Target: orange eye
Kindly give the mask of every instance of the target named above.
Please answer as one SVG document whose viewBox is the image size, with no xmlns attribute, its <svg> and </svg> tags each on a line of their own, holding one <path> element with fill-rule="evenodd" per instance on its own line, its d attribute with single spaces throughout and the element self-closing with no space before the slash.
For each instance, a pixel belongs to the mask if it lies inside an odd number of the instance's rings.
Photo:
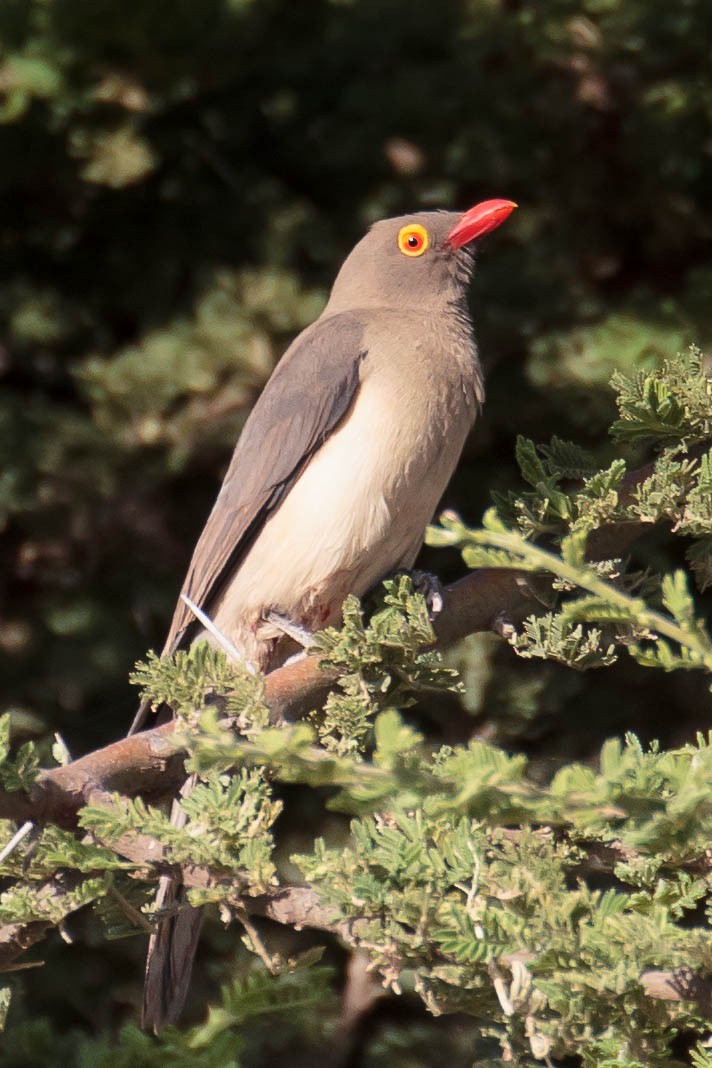
<svg viewBox="0 0 712 1068">
<path fill-rule="evenodd" d="M 398 246 L 400 251 L 405 255 L 415 257 L 422 255 L 427 249 L 429 245 L 429 236 L 427 230 L 422 226 L 418 224 L 410 224 L 401 228 L 398 235 Z"/>
</svg>

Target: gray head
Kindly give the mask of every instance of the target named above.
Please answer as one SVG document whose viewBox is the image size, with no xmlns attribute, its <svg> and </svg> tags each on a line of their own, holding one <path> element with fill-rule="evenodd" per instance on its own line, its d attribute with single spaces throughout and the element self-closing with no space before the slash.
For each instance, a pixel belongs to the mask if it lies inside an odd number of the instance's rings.
<svg viewBox="0 0 712 1068">
<path fill-rule="evenodd" d="M 516 205 L 510 201 L 490 200 L 477 205 L 462 215 L 443 211 L 417 213 L 384 220 L 375 223 L 346 259 L 334 283 L 326 313 L 366 307 L 421 307 L 436 304 L 457 302 L 463 298 L 474 268 L 474 242 L 504 222 Z"/>
</svg>

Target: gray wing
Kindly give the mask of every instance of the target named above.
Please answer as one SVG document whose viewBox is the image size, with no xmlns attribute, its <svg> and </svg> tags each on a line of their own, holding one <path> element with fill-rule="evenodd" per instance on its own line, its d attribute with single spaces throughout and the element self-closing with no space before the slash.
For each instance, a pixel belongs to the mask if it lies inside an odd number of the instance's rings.
<svg viewBox="0 0 712 1068">
<path fill-rule="evenodd" d="M 212 603 L 253 542 L 270 514 L 277 508 L 312 455 L 336 427 L 349 408 L 358 388 L 361 363 L 366 354 L 362 344 L 363 328 L 354 314 L 342 313 L 314 323 L 296 338 L 278 365 L 249 416 L 236 447 L 219 495 L 194 551 L 182 592 L 210 615 Z M 171 652 L 189 639 L 194 617 L 182 600 L 178 601 L 164 651 Z"/>
</svg>

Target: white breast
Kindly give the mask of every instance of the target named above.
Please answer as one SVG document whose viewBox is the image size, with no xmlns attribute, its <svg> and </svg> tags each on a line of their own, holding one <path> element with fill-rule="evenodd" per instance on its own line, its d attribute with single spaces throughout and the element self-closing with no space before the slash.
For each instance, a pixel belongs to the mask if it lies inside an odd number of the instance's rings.
<svg viewBox="0 0 712 1068">
<path fill-rule="evenodd" d="M 430 521 L 455 466 L 474 417 L 475 400 L 461 373 L 431 377 L 425 368 L 415 378 L 383 363 L 365 375 L 352 408 L 335 432 L 319 448 L 246 555 L 224 593 L 213 617 L 218 627 L 255 659 L 254 639 L 257 623 L 271 607 L 312 629 L 337 620 L 342 601 L 349 591 L 362 596 L 393 568 L 411 565 L 421 544 L 426 525 Z"/>
</svg>

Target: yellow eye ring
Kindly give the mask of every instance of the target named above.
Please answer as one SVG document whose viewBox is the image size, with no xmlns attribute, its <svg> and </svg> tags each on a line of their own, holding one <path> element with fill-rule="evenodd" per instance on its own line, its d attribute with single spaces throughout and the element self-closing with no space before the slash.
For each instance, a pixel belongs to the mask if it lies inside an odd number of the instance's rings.
<svg viewBox="0 0 712 1068">
<path fill-rule="evenodd" d="M 406 256 L 417 257 L 421 255 L 428 249 L 430 241 L 428 231 L 420 224 L 412 223 L 404 226 L 399 230 L 397 242 L 399 250 Z"/>
</svg>

